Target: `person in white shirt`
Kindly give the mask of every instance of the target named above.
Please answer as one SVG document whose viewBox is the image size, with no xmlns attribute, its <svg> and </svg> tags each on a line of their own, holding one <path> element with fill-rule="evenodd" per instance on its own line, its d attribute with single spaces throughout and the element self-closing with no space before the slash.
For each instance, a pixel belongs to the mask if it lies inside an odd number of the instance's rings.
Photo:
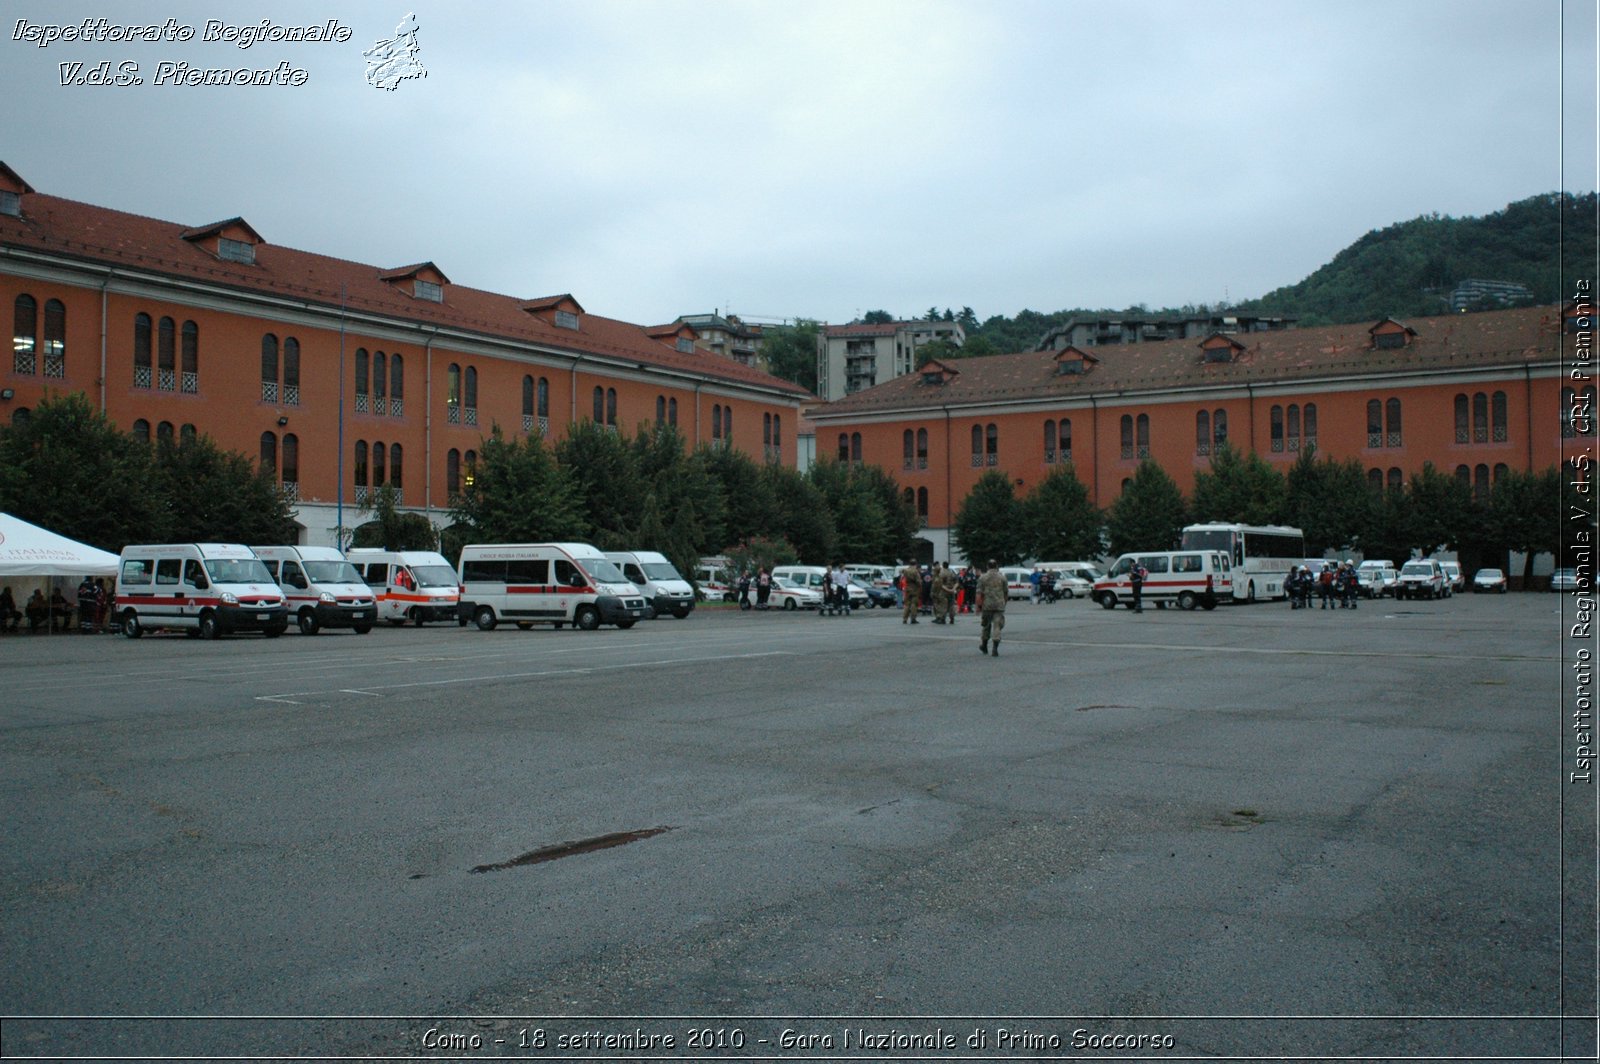
<svg viewBox="0 0 1600 1064">
<path fill-rule="evenodd" d="M 850 582 L 850 576 L 844 569 L 841 563 L 836 562 L 830 575 L 833 588 L 833 598 L 836 608 L 848 613 L 850 608 L 849 592 Z"/>
</svg>

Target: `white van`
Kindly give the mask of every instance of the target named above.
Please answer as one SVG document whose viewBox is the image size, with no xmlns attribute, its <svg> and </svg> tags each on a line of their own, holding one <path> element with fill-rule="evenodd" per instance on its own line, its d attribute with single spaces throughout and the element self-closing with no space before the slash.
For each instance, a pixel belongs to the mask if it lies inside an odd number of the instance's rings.
<svg viewBox="0 0 1600 1064">
<path fill-rule="evenodd" d="M 391 551 L 375 548 L 353 548 L 345 552 L 345 557 L 373 592 L 377 604 L 378 618 L 398 627 L 409 621 L 418 626 L 430 621 L 456 620 L 460 594 L 455 570 L 439 553 L 426 551 Z"/>
<path fill-rule="evenodd" d="M 1056 578 L 1055 585 L 1058 594 L 1067 598 L 1092 595 L 1094 583 L 1105 575 L 1095 563 L 1080 561 L 1068 561 L 1066 562 L 1041 562 L 1037 564 L 1041 572 L 1053 572 Z"/>
<path fill-rule="evenodd" d="M 1006 580 L 1008 589 L 1008 600 L 1025 600 L 1031 598 L 1034 590 L 1032 582 L 1032 569 L 1024 567 L 1001 567 L 999 571 Z"/>
<path fill-rule="evenodd" d="M 822 602 L 831 602 L 826 590 L 827 584 L 831 570 L 827 567 L 815 566 L 791 565 L 774 567 L 771 575 L 775 578 L 782 577 L 790 580 L 800 587 L 819 593 L 823 596 Z M 849 588 L 850 608 L 855 609 L 865 609 L 869 605 L 870 597 L 863 587 L 852 584 Z"/>
<path fill-rule="evenodd" d="M 358 635 L 370 632 L 377 619 L 377 605 L 374 593 L 343 555 L 335 547 L 257 546 L 252 548 L 285 595 L 290 617 L 295 620 L 302 635 L 315 635 L 323 628 L 352 628 Z"/>
<path fill-rule="evenodd" d="M 1108 574 L 1094 583 L 1094 598 L 1106 609 L 1114 609 L 1120 601 L 1132 607 L 1131 571 L 1136 561 L 1148 571 L 1142 590 L 1142 598 L 1161 608 L 1174 601 L 1180 609 L 1191 610 L 1198 606 L 1208 610 L 1214 609 L 1219 602 L 1233 600 L 1234 588 L 1228 555 L 1225 551 L 1201 550 L 1197 551 L 1136 552 L 1119 556 Z"/>
<path fill-rule="evenodd" d="M 246 546 L 235 544 L 190 543 L 128 546 L 121 553 L 116 589 L 115 614 L 120 631 L 129 638 L 139 638 L 146 629 L 177 629 L 209 640 L 235 631 L 260 631 L 271 639 L 283 634 L 289 621 L 285 599 L 260 559 Z"/>
<path fill-rule="evenodd" d="M 569 623 L 587 631 L 609 623 L 626 630 L 644 616 L 645 598 L 598 549 L 585 543 L 557 543 L 549 544 L 476 544 L 463 547 L 459 565 L 459 580 L 462 592 L 458 618 L 463 626 L 470 618 L 480 630 L 492 630 L 502 618 L 526 629 L 537 623 L 551 623 L 558 629 Z"/>
<path fill-rule="evenodd" d="M 638 588 L 645 598 L 644 619 L 652 619 L 663 613 L 670 613 L 677 619 L 685 619 L 695 606 L 695 595 L 692 587 L 662 554 L 654 552 L 609 552 L 604 556 L 620 569 L 626 579 Z"/>
</svg>

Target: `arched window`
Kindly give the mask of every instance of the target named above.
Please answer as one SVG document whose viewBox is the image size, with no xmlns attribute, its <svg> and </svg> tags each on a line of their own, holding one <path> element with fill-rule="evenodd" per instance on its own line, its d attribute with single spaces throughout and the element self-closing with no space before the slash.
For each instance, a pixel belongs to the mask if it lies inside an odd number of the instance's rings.
<svg viewBox="0 0 1600 1064">
<path fill-rule="evenodd" d="M 468 425 L 476 425 L 478 421 L 477 409 L 478 405 L 478 376 L 475 367 L 469 365 L 465 369 L 463 396 L 464 422 Z"/>
<path fill-rule="evenodd" d="M 1150 455 L 1150 420 L 1147 414 L 1139 414 L 1136 419 L 1136 432 L 1137 454 L 1140 459 L 1148 459 Z"/>
<path fill-rule="evenodd" d="M 448 496 L 457 496 L 460 491 L 461 455 L 459 450 L 452 448 L 447 452 L 446 461 L 446 488 Z"/>
<path fill-rule="evenodd" d="M 1402 446 L 1402 412 L 1401 401 L 1397 398 L 1390 398 L 1385 405 L 1386 427 L 1385 446 L 1395 448 Z"/>
<path fill-rule="evenodd" d="M 1043 446 L 1043 456 L 1045 464 L 1054 464 L 1056 460 L 1056 423 L 1054 419 L 1046 419 L 1043 426 L 1044 431 Z"/>
<path fill-rule="evenodd" d="M 287 485 L 293 485 L 298 483 L 298 436 L 291 433 L 284 436 L 282 442 L 281 480 Z"/>
<path fill-rule="evenodd" d="M 1392 467 L 1388 470 L 1387 479 L 1387 484 L 1389 491 L 1397 493 L 1402 491 L 1404 484 L 1402 471 L 1397 467 Z"/>
<path fill-rule="evenodd" d="M 446 394 L 447 412 L 447 422 L 457 424 L 461 423 L 461 373 L 459 364 L 451 363 L 447 369 Z"/>
<path fill-rule="evenodd" d="M 841 462 L 849 462 L 849 439 L 848 435 L 844 433 L 840 433 L 838 439 L 838 460 Z"/>
<path fill-rule="evenodd" d="M 1489 439 L 1489 428 L 1488 397 L 1484 392 L 1474 393 L 1472 404 L 1473 438 L 1473 443 L 1487 443 Z"/>
<path fill-rule="evenodd" d="M 929 515 L 929 490 L 925 487 L 917 488 L 916 502 L 917 512 L 920 524 L 926 526 Z"/>
<path fill-rule="evenodd" d="M 985 428 L 985 461 L 988 466 L 996 466 L 998 461 L 998 426 L 994 423 L 988 423 Z"/>
<path fill-rule="evenodd" d="M 1289 451 L 1296 452 L 1300 449 L 1301 437 L 1300 410 L 1298 404 L 1290 404 L 1287 409 L 1287 446 Z"/>
<path fill-rule="evenodd" d="M 593 420 L 598 425 L 604 425 L 605 403 L 604 389 L 600 386 L 595 386 L 592 394 Z M 720 406 L 717 421 L 720 427 Z"/>
<path fill-rule="evenodd" d="M 133 359 L 134 372 L 133 383 L 135 387 L 148 388 L 153 387 L 152 320 L 150 315 L 142 312 L 136 315 L 134 322 L 134 336 Z"/>
<path fill-rule="evenodd" d="M 198 390 L 198 326 L 193 320 L 187 320 L 182 327 L 180 378 L 180 389 L 183 393 L 196 394 Z"/>
<path fill-rule="evenodd" d="M 1501 484 L 1504 478 L 1509 475 L 1509 467 L 1504 463 L 1497 463 L 1493 468 L 1492 476 L 1493 478 L 1493 485 L 1497 487 Z"/>
<path fill-rule="evenodd" d="M 668 400 L 668 424 L 674 426 L 678 424 L 678 406 L 676 397 L 670 397 Z"/>
<path fill-rule="evenodd" d="M 50 378 L 63 378 L 65 374 L 65 353 L 66 309 L 64 303 L 56 299 L 50 299 L 45 303 L 44 318 L 43 376 Z"/>
<path fill-rule="evenodd" d="M 971 430 L 971 444 L 972 464 L 974 468 L 982 467 L 984 463 L 984 440 L 983 429 L 981 425 L 974 425 Z"/>
<path fill-rule="evenodd" d="M 151 428 L 150 423 L 146 420 L 141 418 L 134 421 L 131 431 L 131 434 L 142 443 L 149 444 L 151 440 Z"/>
<path fill-rule="evenodd" d="M 197 438 L 197 427 L 191 423 L 185 423 L 180 427 L 179 434 L 180 444 L 187 444 L 195 442 Z"/>
<path fill-rule="evenodd" d="M 274 334 L 268 333 L 263 336 L 261 346 L 261 398 L 263 402 L 274 403 L 279 402 L 279 350 L 278 339 Z"/>
<path fill-rule="evenodd" d="M 531 428 L 530 422 L 534 415 L 535 403 L 535 386 L 533 377 L 526 374 L 522 380 L 522 413 L 524 420 L 524 429 Z"/>
<path fill-rule="evenodd" d="M 540 377 L 537 384 L 536 407 L 536 415 L 540 418 L 549 418 L 549 382 L 547 378 Z"/>
<path fill-rule="evenodd" d="M 172 391 L 176 389 L 176 326 L 172 317 L 162 316 L 158 326 L 157 361 L 157 385 L 160 390 Z"/>
<path fill-rule="evenodd" d="M 1072 444 L 1071 423 L 1070 419 L 1062 418 L 1058 424 L 1058 457 L 1061 462 L 1070 462 L 1072 458 Z"/>
<path fill-rule="evenodd" d="M 368 481 L 368 446 L 365 440 L 356 440 L 354 450 L 353 477 L 355 486 L 359 489 L 366 488 Z"/>
<path fill-rule="evenodd" d="M 771 416 L 770 412 L 763 412 L 763 446 L 767 448 L 771 447 Z"/>
<path fill-rule="evenodd" d="M 463 469 L 463 481 L 465 486 L 471 488 L 475 483 L 477 454 L 475 450 L 469 449 L 464 452 L 462 461 Z"/>
<path fill-rule="evenodd" d="M 1455 479 L 1463 486 L 1470 490 L 1472 483 L 1472 472 L 1469 466 L 1465 464 L 1459 464 L 1455 470 Z"/>
<path fill-rule="evenodd" d="M 903 457 L 903 470 L 912 470 L 915 466 L 915 435 L 912 429 L 905 429 L 902 435 Z"/>
<path fill-rule="evenodd" d="M 1370 488 L 1376 492 L 1382 490 L 1384 486 L 1384 476 L 1383 471 L 1379 468 L 1374 467 L 1368 470 L 1368 483 Z"/>
<path fill-rule="evenodd" d="M 287 405 L 299 405 L 300 371 L 300 346 L 297 338 L 289 337 L 284 340 L 283 357 L 283 402 Z"/>
<path fill-rule="evenodd" d="M 916 499 L 914 489 L 908 487 L 903 490 L 902 495 L 904 501 L 907 507 L 914 510 L 916 503 Z"/>
<path fill-rule="evenodd" d="M 372 353 L 372 400 L 373 412 L 379 415 L 387 415 L 387 376 L 388 370 L 386 353 L 379 350 Z"/>
<path fill-rule="evenodd" d="M 404 382 L 404 360 L 402 355 L 398 353 L 393 353 L 390 359 L 390 411 L 395 416 L 403 416 Z"/>
<path fill-rule="evenodd" d="M 666 399 L 664 395 L 658 395 L 656 400 L 655 409 L 655 420 L 658 427 L 666 422 Z"/>
<path fill-rule="evenodd" d="M 1205 410 L 1201 410 L 1196 413 L 1196 455 L 1209 455 L 1211 448 L 1211 418 L 1209 412 Z"/>
<path fill-rule="evenodd" d="M 1125 460 L 1134 459 L 1134 423 L 1131 415 L 1122 415 L 1119 422 L 1120 434 L 1120 457 Z"/>
<path fill-rule="evenodd" d="M 269 431 L 261 434 L 259 445 L 259 466 L 262 471 L 276 478 L 277 474 L 277 439 L 275 434 Z"/>
<path fill-rule="evenodd" d="M 375 442 L 372 446 L 372 475 L 371 486 L 380 487 L 384 485 L 386 473 L 386 458 L 387 454 L 385 444 L 381 442 Z"/>
<path fill-rule="evenodd" d="M 1218 448 L 1228 440 L 1227 421 L 1227 410 L 1219 408 L 1213 412 L 1213 445 Z"/>
<path fill-rule="evenodd" d="M 1473 495 L 1476 500 L 1482 501 L 1488 498 L 1490 491 L 1490 471 L 1488 465 L 1480 463 L 1474 469 Z"/>
<path fill-rule="evenodd" d="M 723 423 L 723 436 L 725 441 L 731 444 L 732 430 L 732 410 L 731 405 L 724 408 Z"/>
<path fill-rule="evenodd" d="M 1470 430 L 1469 399 L 1463 392 L 1455 396 L 1453 404 L 1455 439 L 1456 444 L 1467 444 L 1471 441 Z"/>
<path fill-rule="evenodd" d="M 857 432 L 851 434 L 850 446 L 851 450 L 851 461 L 857 463 L 862 462 L 862 438 L 861 433 Z"/>
<path fill-rule="evenodd" d="M 1382 403 L 1375 398 L 1367 402 L 1367 435 L 1369 448 L 1381 448 L 1384 444 L 1382 413 Z"/>
<path fill-rule="evenodd" d="M 1317 420 L 1317 409 L 1315 403 L 1306 403 L 1303 411 L 1304 443 L 1305 447 L 1314 447 L 1317 442 L 1318 431 Z"/>
<path fill-rule="evenodd" d="M 14 303 L 14 325 L 13 329 L 14 343 L 13 368 L 15 373 L 33 375 L 36 371 L 37 321 L 37 303 L 31 295 L 23 294 L 17 297 Z"/>
<path fill-rule="evenodd" d="M 402 480 L 403 454 L 402 445 L 397 443 L 390 446 L 389 459 L 389 482 L 398 493 L 403 485 Z"/>
<path fill-rule="evenodd" d="M 921 428 L 917 429 L 916 445 L 917 469 L 922 470 L 928 469 L 929 449 L 929 435 L 927 429 Z M 775 445 L 777 442 L 777 434 L 778 416 L 775 414 Z"/>
<path fill-rule="evenodd" d="M 1507 396 L 1504 391 L 1495 391 L 1491 398 L 1491 442 L 1500 443 L 1508 442 L 1508 423 Z"/>
<path fill-rule="evenodd" d="M 359 413 L 367 413 L 370 409 L 369 362 L 369 352 L 364 348 L 358 348 L 355 354 L 354 376 L 355 404 L 355 410 Z"/>
<path fill-rule="evenodd" d="M 162 421 L 157 425 L 156 434 L 157 442 L 170 445 L 174 443 L 175 435 L 175 427 L 170 421 Z"/>
<path fill-rule="evenodd" d="M 1269 417 L 1269 428 L 1270 450 L 1275 453 L 1283 452 L 1285 448 L 1284 438 L 1285 434 L 1284 413 L 1283 407 L 1279 405 L 1274 405 L 1270 408 Z"/>
<path fill-rule="evenodd" d="M 617 423 L 617 391 L 613 388 L 608 388 L 606 392 L 606 424 L 610 427 L 616 427 Z"/>
<path fill-rule="evenodd" d="M 715 404 L 713 408 L 712 423 L 712 440 L 720 440 L 722 437 L 722 408 L 720 404 Z M 841 436 L 841 442 L 845 438 Z"/>
</svg>

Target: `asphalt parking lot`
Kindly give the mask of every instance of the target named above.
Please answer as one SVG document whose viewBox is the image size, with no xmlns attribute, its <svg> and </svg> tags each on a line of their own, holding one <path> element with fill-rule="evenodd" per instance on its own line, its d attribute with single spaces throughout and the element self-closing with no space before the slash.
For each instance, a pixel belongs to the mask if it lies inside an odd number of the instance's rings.
<svg viewBox="0 0 1600 1064">
<path fill-rule="evenodd" d="M 3 945 L 4 1055 L 540 1055 L 597 1055 L 606 1037 L 676 1035 L 656 1056 L 897 1057 L 1348 1055 L 1529 1057 L 1594 1046 L 1594 989 L 1594 791 L 1566 784 L 1563 598 L 1520 594 L 1296 612 L 1280 605 L 1134 614 L 1081 601 L 1010 607 L 1001 658 L 978 656 L 975 620 L 910 626 L 879 610 L 844 618 L 712 611 L 597 632 L 433 627 L 203 642 L 176 637 L 9 637 L 0 641 Z"/>
</svg>

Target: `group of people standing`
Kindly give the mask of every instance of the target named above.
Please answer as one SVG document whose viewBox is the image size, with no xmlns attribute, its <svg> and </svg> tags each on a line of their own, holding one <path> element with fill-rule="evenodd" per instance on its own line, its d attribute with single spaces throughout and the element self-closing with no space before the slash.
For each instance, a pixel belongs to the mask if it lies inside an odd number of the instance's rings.
<svg viewBox="0 0 1600 1064">
<path fill-rule="evenodd" d="M 998 657 L 1009 589 L 1005 577 L 999 571 L 996 561 L 990 560 L 986 571 L 980 578 L 970 567 L 959 574 L 946 563 L 936 562 L 926 572 L 914 564 L 907 564 L 896 579 L 903 593 L 902 624 L 916 624 L 923 601 L 931 601 L 934 624 L 954 624 L 958 612 L 977 611 L 980 617 L 980 653 Z"/>
<path fill-rule="evenodd" d="M 0 588 L 0 632 L 15 633 L 21 631 L 21 622 L 26 619 L 29 631 L 34 634 L 42 628 L 61 631 L 70 627 L 74 607 L 59 588 L 52 588 L 48 599 L 41 588 L 36 588 L 21 609 L 17 605 L 11 587 Z M 104 632 L 112 595 L 104 579 L 85 577 L 78 587 L 76 594 L 79 632 Z"/>
<path fill-rule="evenodd" d="M 1310 566 L 1294 566 L 1285 581 L 1285 588 L 1293 609 L 1310 608 L 1313 594 L 1319 599 L 1322 609 L 1337 608 L 1359 608 L 1360 587 L 1355 566 L 1347 562 L 1328 562 L 1323 565 L 1320 572 L 1313 572 Z"/>
</svg>

